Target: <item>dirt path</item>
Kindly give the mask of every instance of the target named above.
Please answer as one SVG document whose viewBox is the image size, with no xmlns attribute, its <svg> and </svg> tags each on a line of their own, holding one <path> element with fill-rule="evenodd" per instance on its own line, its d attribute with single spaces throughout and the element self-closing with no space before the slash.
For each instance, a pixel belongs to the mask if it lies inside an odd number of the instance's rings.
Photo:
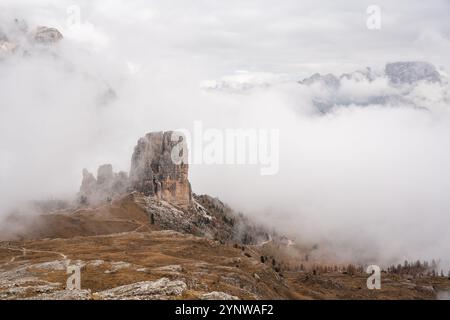
<svg viewBox="0 0 450 320">
<path fill-rule="evenodd" d="M 68 260 L 67 256 L 64 254 L 60 252 L 54 251 L 38 250 L 28 249 L 23 247 L 19 248 L 7 247 L 3 247 L 4 249 L 14 251 L 18 251 L 22 252 L 22 254 L 15 256 L 14 256 L 10 259 L 9 263 L 13 263 L 17 258 L 21 257 L 25 257 L 27 252 L 36 253 L 46 253 L 58 255 L 64 260 Z"/>
<path fill-rule="evenodd" d="M 9 260 L 8 264 L 15 262 L 19 257 L 25 257 L 27 253 L 27 252 L 32 253 L 43 253 L 54 254 L 59 256 L 64 260 L 69 260 L 65 254 L 61 252 L 55 251 L 41 250 L 37 250 L 25 248 L 23 247 L 19 248 L 7 246 L 2 246 L 1 248 L 8 250 L 21 252 L 21 254 L 14 256 Z M 129 232 L 137 232 L 141 230 L 142 229 L 148 228 L 148 224 L 137 220 L 115 219 L 110 219 L 106 221 L 119 222 L 126 222 L 128 223 L 131 222 L 139 225 L 133 230 Z"/>
</svg>

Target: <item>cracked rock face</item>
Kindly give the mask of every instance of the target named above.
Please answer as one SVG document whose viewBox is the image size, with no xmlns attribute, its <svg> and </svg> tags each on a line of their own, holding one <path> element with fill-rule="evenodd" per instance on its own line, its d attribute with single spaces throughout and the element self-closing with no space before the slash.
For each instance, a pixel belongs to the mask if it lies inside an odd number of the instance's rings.
<svg viewBox="0 0 450 320">
<path fill-rule="evenodd" d="M 218 292 L 214 291 L 214 292 L 207 293 L 200 296 L 200 300 L 239 300 L 239 298 L 235 296 L 233 296 L 223 292 Z"/>
<path fill-rule="evenodd" d="M 0 59 L 6 58 L 12 55 L 20 55 L 27 56 L 32 50 L 34 45 L 42 45 L 49 46 L 54 45 L 63 39 L 63 35 L 56 28 L 44 26 L 38 26 L 30 32 L 26 21 L 16 18 L 7 30 L 0 30 Z"/>
<path fill-rule="evenodd" d="M 133 153 L 130 174 L 130 184 L 132 189 L 148 196 L 154 196 L 165 200 L 183 207 L 188 207 L 192 201 L 192 195 L 191 188 L 188 178 L 187 150 L 182 137 L 172 131 L 165 132 L 155 132 L 149 133 L 138 141 Z M 174 154 L 175 159 L 179 163 L 174 163 Z"/>
<path fill-rule="evenodd" d="M 191 187 L 188 177 L 187 150 L 184 138 L 175 132 L 169 131 L 165 132 L 152 132 L 140 139 L 134 150 L 131 163 L 130 177 L 124 172 L 114 173 L 111 164 L 100 165 L 96 177 L 85 169 L 83 171 L 83 178 L 79 194 L 79 199 L 82 204 L 94 205 L 110 201 L 116 196 L 136 191 L 149 197 L 164 200 L 184 209 L 192 206 L 193 202 Z"/>
</svg>

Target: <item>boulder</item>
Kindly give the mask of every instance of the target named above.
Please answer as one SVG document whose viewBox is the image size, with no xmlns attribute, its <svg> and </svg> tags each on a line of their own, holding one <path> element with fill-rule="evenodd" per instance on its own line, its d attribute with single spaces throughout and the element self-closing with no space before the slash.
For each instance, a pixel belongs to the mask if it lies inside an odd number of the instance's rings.
<svg viewBox="0 0 450 320">
<path fill-rule="evenodd" d="M 114 173 L 112 165 L 106 164 L 99 167 L 96 178 L 84 168 L 83 173 L 83 178 L 79 194 L 80 201 L 85 204 L 98 204 L 119 195 L 123 195 L 127 192 L 138 192 L 150 197 L 167 201 L 174 205 L 184 208 L 190 207 L 193 202 L 191 187 L 188 177 L 187 150 L 184 137 L 172 131 L 165 132 L 151 132 L 139 140 L 132 155 L 130 177 L 124 172 Z"/>
</svg>

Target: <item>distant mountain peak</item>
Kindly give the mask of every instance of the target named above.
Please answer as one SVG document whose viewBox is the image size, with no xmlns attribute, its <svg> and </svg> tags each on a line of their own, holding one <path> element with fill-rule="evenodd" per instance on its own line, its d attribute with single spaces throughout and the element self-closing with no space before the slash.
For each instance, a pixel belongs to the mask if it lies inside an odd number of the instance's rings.
<svg viewBox="0 0 450 320">
<path fill-rule="evenodd" d="M 337 106 L 360 106 L 362 107 L 370 105 L 398 105 L 411 106 L 415 108 L 428 108 L 422 102 L 418 101 L 413 93 L 415 87 L 422 83 L 427 84 L 445 85 L 443 77 L 431 63 L 418 61 L 406 61 L 404 62 L 395 62 L 386 64 L 383 72 L 377 73 L 368 67 L 364 70 L 360 70 L 338 76 L 331 74 L 322 75 L 317 73 L 298 82 L 304 86 L 320 85 L 322 90 L 319 92 L 314 92 L 312 99 L 313 104 L 319 112 L 326 113 L 333 108 Z M 378 81 L 376 86 L 368 86 L 376 81 Z M 340 90 L 345 83 L 345 90 Z M 362 87 L 358 87 L 359 84 L 365 85 Z"/>
<path fill-rule="evenodd" d="M 385 71 L 386 76 L 388 77 L 391 83 L 396 84 L 412 84 L 420 81 L 439 82 L 441 81 L 441 77 L 439 73 L 433 65 L 427 62 L 419 61 L 411 61 L 407 62 L 398 62 L 390 63 L 386 64 Z"/>
</svg>

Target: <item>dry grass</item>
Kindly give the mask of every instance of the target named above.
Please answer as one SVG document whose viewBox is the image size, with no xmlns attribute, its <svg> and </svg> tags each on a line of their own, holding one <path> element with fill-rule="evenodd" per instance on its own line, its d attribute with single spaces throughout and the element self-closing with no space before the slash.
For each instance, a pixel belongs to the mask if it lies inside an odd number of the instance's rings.
<svg viewBox="0 0 450 320">
<path fill-rule="evenodd" d="M 35 238 L 21 241 L 0 242 L 0 265 L 2 272 L 23 266 L 28 266 L 28 273 L 38 279 L 60 284 L 58 288 L 63 289 L 67 278 L 66 270 L 40 269 L 32 266 L 38 263 L 59 260 L 63 261 L 65 256 L 73 263 L 79 261 L 84 264 L 81 275 L 83 289 L 88 289 L 95 292 L 141 281 L 155 280 L 166 277 L 172 280 L 183 280 L 189 287 L 180 298 L 187 299 L 197 299 L 201 294 L 214 291 L 221 291 L 245 299 L 433 299 L 438 290 L 450 290 L 450 279 L 437 277 L 408 280 L 391 275 L 382 274 L 382 290 L 372 290 L 366 288 L 367 275 L 363 274 L 350 275 L 337 272 L 328 272 L 314 274 L 310 271 L 291 271 L 278 266 L 294 264 L 296 258 L 291 255 L 283 256 L 279 248 L 269 246 L 236 246 L 223 244 L 204 238 L 168 231 L 160 231 L 157 226 L 149 224 L 147 214 L 128 197 L 119 201 L 91 210 L 81 210 L 75 213 L 63 213 L 44 216 L 46 223 L 41 224 L 30 234 Z M 276 254 L 277 263 L 275 267 L 271 261 L 261 262 L 261 255 Z M 159 267 L 178 266 L 173 270 L 158 270 Z M 22 298 L 32 294 L 27 292 L 15 297 Z M 427 286 L 434 286 L 435 292 L 426 289 Z M 104 262 L 95 264 L 96 259 Z"/>
</svg>

